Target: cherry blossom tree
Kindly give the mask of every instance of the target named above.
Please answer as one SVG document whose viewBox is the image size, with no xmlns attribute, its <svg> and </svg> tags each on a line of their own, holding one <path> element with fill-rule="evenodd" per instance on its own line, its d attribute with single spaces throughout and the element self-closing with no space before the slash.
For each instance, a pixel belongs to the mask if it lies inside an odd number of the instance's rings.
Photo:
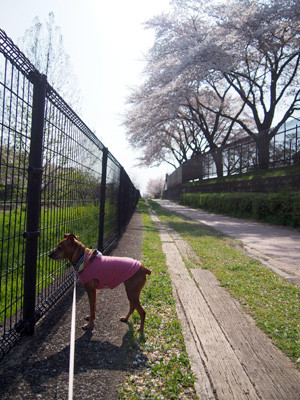
<svg viewBox="0 0 300 400">
<path fill-rule="evenodd" d="M 176 168 L 193 155 L 200 153 L 208 146 L 204 139 L 199 133 L 199 129 L 196 124 L 192 122 L 187 108 L 179 105 L 176 110 L 169 107 L 175 104 L 175 99 L 171 100 L 168 96 L 173 97 L 173 93 L 169 93 L 164 92 L 162 96 L 156 93 L 147 93 L 144 86 L 139 94 L 134 93 L 132 97 L 132 106 L 126 117 L 125 124 L 127 128 L 128 137 L 130 142 L 133 147 L 143 149 L 143 155 L 141 158 L 141 164 L 148 165 L 158 165 L 163 162 L 168 163 Z"/>
<path fill-rule="evenodd" d="M 300 53 L 299 48 L 299 10 L 300 4 L 298 0 L 283 2 L 277 0 L 266 2 L 253 1 L 233 2 L 230 8 L 220 7 L 218 11 L 221 34 L 228 39 L 224 50 L 225 58 L 235 49 L 230 67 L 222 69 L 223 76 L 246 105 L 252 116 L 255 126 L 255 130 L 243 121 L 237 120 L 241 127 L 256 140 L 258 150 L 259 164 L 260 168 L 267 168 L 269 164 L 269 151 L 270 141 L 282 125 L 300 107 L 299 70 Z M 231 46 L 230 53 L 226 47 Z"/>
<path fill-rule="evenodd" d="M 147 186 L 147 195 L 151 197 L 157 198 L 161 197 L 164 185 L 164 178 L 162 177 L 158 177 L 160 178 L 154 178 L 149 180 Z"/>
<path fill-rule="evenodd" d="M 145 72 L 147 78 L 143 86 L 133 93 L 131 100 L 131 107 L 126 123 L 130 140 L 137 146 L 147 148 L 147 141 L 161 135 L 160 126 L 170 126 L 180 128 L 181 124 L 174 125 L 174 121 L 181 121 L 183 115 L 185 123 L 193 124 L 205 139 L 210 149 L 216 149 L 234 136 L 238 126 L 256 141 L 260 168 L 267 168 L 269 163 L 269 149 L 270 141 L 280 127 L 299 107 L 299 11 L 300 7 L 299 0 L 288 0 L 284 2 L 277 0 L 234 0 L 216 5 L 212 1 L 205 4 L 199 0 L 173 0 L 174 13 L 161 15 L 149 21 L 146 26 L 156 31 L 156 42 L 148 55 L 148 64 Z M 207 96 L 208 89 L 220 103 L 209 104 L 212 95 Z M 176 143 L 177 151 L 181 151 L 180 145 Z M 165 146 L 164 155 L 170 154 Z M 214 133 L 214 126 L 218 128 Z M 213 135 L 206 134 L 213 131 Z"/>
<path fill-rule="evenodd" d="M 216 164 L 218 177 L 223 175 L 223 166 L 221 154 L 221 148 L 228 140 L 240 135 L 241 129 L 231 120 L 223 116 L 223 112 L 236 116 L 242 113 L 244 107 L 244 103 L 232 100 L 229 94 L 230 85 L 225 82 L 217 90 L 217 83 L 202 83 L 194 82 L 190 83 L 177 81 L 175 88 L 172 84 L 166 85 L 162 90 L 156 86 L 149 88 L 148 83 L 132 95 L 131 102 L 134 105 L 127 114 L 125 123 L 130 143 L 134 146 L 144 150 L 141 162 L 147 165 L 158 164 L 165 161 L 176 167 L 191 158 L 200 154 L 209 149 Z"/>
</svg>

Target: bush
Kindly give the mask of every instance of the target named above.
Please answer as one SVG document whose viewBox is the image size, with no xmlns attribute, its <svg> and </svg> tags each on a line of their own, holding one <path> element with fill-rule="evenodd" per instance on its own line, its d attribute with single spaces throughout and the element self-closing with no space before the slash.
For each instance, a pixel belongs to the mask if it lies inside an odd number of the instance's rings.
<svg viewBox="0 0 300 400">
<path fill-rule="evenodd" d="M 192 207 L 201 208 L 213 212 L 234 216 L 254 219 L 260 221 L 268 222 L 281 225 L 297 227 L 300 227 L 300 192 L 290 192 L 286 193 L 271 193 L 267 194 L 261 193 L 215 193 L 211 194 L 191 193 L 186 193 L 181 196 L 181 204 L 187 205 Z"/>
</svg>

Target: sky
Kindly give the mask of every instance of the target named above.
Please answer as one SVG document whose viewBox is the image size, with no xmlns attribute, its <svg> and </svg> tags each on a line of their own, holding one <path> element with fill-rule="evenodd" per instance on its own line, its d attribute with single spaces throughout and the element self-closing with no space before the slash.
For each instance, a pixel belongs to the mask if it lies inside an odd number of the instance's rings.
<svg viewBox="0 0 300 400">
<path fill-rule="evenodd" d="M 145 66 L 145 55 L 154 43 L 154 31 L 144 29 L 143 23 L 153 16 L 170 11 L 169 0 L 17 0 L 0 0 L 0 27 L 17 45 L 19 39 L 32 24 L 34 18 L 38 16 L 41 22 L 45 22 L 50 11 L 54 13 L 56 23 L 61 29 L 66 53 L 70 56 L 72 66 L 83 98 L 81 118 L 109 150 L 124 168 L 137 188 L 145 195 L 148 181 L 153 178 L 164 177 L 166 173 L 170 173 L 174 170 L 166 164 L 153 168 L 142 168 L 138 165 L 138 158 L 141 154 L 131 148 L 126 138 L 125 128 L 122 124 L 122 120 L 126 107 L 126 98 L 130 93 L 131 88 L 141 83 L 143 79 L 143 70 Z"/>
</svg>

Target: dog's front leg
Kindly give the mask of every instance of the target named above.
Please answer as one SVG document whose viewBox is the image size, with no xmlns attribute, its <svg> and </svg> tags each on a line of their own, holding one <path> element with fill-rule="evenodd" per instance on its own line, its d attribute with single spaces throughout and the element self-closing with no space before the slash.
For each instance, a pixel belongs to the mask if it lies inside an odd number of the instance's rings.
<svg viewBox="0 0 300 400">
<path fill-rule="evenodd" d="M 89 300 L 90 310 L 90 315 L 86 318 L 88 319 L 88 323 L 83 326 L 82 329 L 87 330 L 87 329 L 91 329 L 95 326 L 94 325 L 96 310 L 96 302 L 97 298 L 96 293 L 96 288 L 98 284 L 98 280 L 94 279 L 85 284 L 84 286 L 87 292 Z"/>
</svg>

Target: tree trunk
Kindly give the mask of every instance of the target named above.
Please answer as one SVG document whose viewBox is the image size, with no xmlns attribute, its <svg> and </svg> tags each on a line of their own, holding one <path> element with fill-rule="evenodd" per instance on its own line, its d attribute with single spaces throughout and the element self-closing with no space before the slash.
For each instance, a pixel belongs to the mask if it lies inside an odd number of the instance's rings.
<svg viewBox="0 0 300 400">
<path fill-rule="evenodd" d="M 223 161 L 222 152 L 222 148 L 215 148 L 212 153 L 212 156 L 214 161 L 216 165 L 217 175 L 218 178 L 223 177 Z"/>
<path fill-rule="evenodd" d="M 256 140 L 257 147 L 258 161 L 258 165 L 260 169 L 268 169 L 269 167 L 270 153 L 270 138 L 268 134 L 264 133 L 259 133 Z"/>
</svg>

